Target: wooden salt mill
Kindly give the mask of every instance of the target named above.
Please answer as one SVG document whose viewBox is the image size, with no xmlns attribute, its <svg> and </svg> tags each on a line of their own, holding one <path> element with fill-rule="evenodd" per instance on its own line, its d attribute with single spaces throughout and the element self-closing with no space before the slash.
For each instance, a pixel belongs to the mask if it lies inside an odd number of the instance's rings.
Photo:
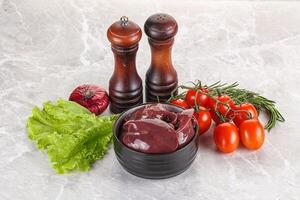
<svg viewBox="0 0 300 200">
<path fill-rule="evenodd" d="M 143 92 L 142 81 L 136 70 L 136 55 L 138 48 L 138 43 L 140 40 L 142 35 L 142 31 L 138 25 L 131 21 L 129 21 L 127 17 L 123 16 L 120 20 L 112 24 L 107 31 L 107 35 L 108 39 L 111 43 L 111 48 L 114 54 L 115 66 L 113 74 L 109 82 L 109 93 L 111 102 L 110 107 L 111 112 L 115 113 L 119 113 L 137 105 L 143 103 Z"/>
<path fill-rule="evenodd" d="M 146 102 L 153 102 L 158 100 L 162 101 L 166 101 L 170 96 L 172 91 L 176 89 L 178 82 L 177 73 L 173 66 L 171 56 L 172 47 L 174 42 L 174 37 L 178 31 L 178 27 L 177 23 L 173 17 L 167 14 L 159 13 L 151 16 L 145 21 L 144 28 L 145 32 L 149 38 L 148 39 L 151 49 L 151 64 L 146 74 Z M 177 90 L 173 93 L 177 95 Z"/>
</svg>

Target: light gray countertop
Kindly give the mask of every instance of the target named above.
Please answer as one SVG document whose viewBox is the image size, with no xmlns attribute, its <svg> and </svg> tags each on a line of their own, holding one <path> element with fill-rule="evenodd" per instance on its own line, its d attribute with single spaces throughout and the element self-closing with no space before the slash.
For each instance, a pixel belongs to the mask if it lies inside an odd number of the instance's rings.
<svg viewBox="0 0 300 200">
<path fill-rule="evenodd" d="M 241 2 L 171 1 L 136 1 L 54 0 L 0 0 L 0 148 L 0 200 L 32 200 L 55 199 L 60 200 L 89 199 L 154 199 L 231 199 L 251 199 L 290 200 L 300 199 L 300 135 L 299 131 L 300 75 L 300 2 Z M 238 81 L 242 87 L 259 92 L 263 95 L 277 101 L 277 105 L 287 121 L 278 125 L 267 135 L 263 148 L 258 151 L 249 151 L 241 147 L 234 153 L 225 155 L 216 151 L 212 138 L 212 129 L 200 138 L 200 145 L 198 155 L 193 165 L 185 173 L 173 178 L 162 180 L 149 180 L 136 177 L 124 171 L 117 161 L 111 148 L 103 160 L 96 162 L 89 173 L 73 173 L 66 175 L 58 175 L 53 171 L 45 154 L 38 151 L 33 143 L 28 140 L 25 126 L 26 120 L 35 105 L 41 106 L 44 101 L 67 97 L 73 88 L 82 83 L 97 83 L 108 89 L 108 81 L 113 69 L 113 56 L 106 35 L 106 31 L 109 25 L 125 15 L 142 27 L 147 17 L 157 12 L 166 12 L 175 17 L 179 25 L 179 31 L 176 37 L 173 53 L 173 62 L 182 83 L 192 80 L 199 79 L 206 83 L 212 83 L 216 81 L 231 82 Z M 143 79 L 150 62 L 150 52 L 148 43 L 144 33 L 137 56 L 137 66 L 139 74 Z"/>
</svg>

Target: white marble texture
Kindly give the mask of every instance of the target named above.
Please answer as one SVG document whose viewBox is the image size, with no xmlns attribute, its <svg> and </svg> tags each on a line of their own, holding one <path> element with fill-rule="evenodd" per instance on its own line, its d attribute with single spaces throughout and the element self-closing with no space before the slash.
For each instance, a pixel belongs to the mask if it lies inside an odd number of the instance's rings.
<svg viewBox="0 0 300 200">
<path fill-rule="evenodd" d="M 300 198 L 300 155 L 299 110 L 300 97 L 299 93 L 300 77 L 300 2 L 276 2 L 172 1 L 143 1 L 139 0 L 129 1 L 108 0 L 104 1 L 84 0 L 0 0 L 0 200 L 30 200 L 119 199 L 142 199 L 146 200 L 165 199 L 226 199 L 230 200 L 245 199 L 295 200 Z M 103 160 L 97 162 L 89 173 L 74 173 L 66 175 L 58 175 L 52 170 L 45 154 L 36 150 L 34 144 L 27 139 L 25 123 L 34 105 L 40 105 L 47 100 L 55 100 L 60 97 L 66 98 L 74 87 L 82 83 L 98 83 L 107 88 L 109 78 L 113 69 L 113 58 L 106 35 L 107 27 L 122 15 L 126 15 L 142 27 L 147 17 L 155 12 L 166 12 L 174 16 L 179 24 L 179 31 L 176 37 L 173 53 L 173 61 L 178 73 L 181 83 L 198 78 L 210 84 L 218 80 L 226 82 L 238 81 L 242 87 L 257 91 L 278 102 L 278 106 L 287 121 L 279 125 L 266 136 L 266 142 L 260 151 L 249 151 L 241 147 L 234 153 L 225 155 L 217 152 L 212 140 L 212 130 L 201 138 L 199 153 L 194 163 L 188 171 L 176 177 L 163 180 L 149 180 L 138 178 L 125 172 L 118 163 L 111 148 Z M 143 79 L 150 62 L 150 52 L 146 37 L 143 35 L 137 57 L 138 72 Z"/>
</svg>

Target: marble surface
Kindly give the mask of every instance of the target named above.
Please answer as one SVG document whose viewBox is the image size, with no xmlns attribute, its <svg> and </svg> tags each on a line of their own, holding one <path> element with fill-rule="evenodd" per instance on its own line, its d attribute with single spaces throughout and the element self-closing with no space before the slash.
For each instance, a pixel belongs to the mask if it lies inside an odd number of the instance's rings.
<svg viewBox="0 0 300 200">
<path fill-rule="evenodd" d="M 0 200 L 34 200 L 115 199 L 142 199 L 146 200 L 167 199 L 248 199 L 293 200 L 300 199 L 300 135 L 299 131 L 300 39 L 300 2 L 276 2 L 190 1 L 175 1 L 171 4 L 164 1 L 125 1 L 109 0 L 105 1 L 85 0 L 0 0 L 0 159 Z M 45 154 L 36 150 L 34 144 L 27 139 L 25 124 L 33 106 L 40 105 L 47 100 L 55 100 L 60 97 L 67 98 L 71 90 L 80 83 L 97 83 L 107 87 L 113 68 L 113 58 L 106 35 L 107 26 L 125 14 L 141 26 L 148 16 L 157 12 L 167 12 L 175 17 L 179 25 L 173 52 L 173 62 L 178 72 L 181 83 L 191 80 L 200 79 L 204 82 L 211 83 L 220 80 L 227 82 L 238 81 L 242 87 L 257 91 L 278 102 L 278 106 L 287 121 L 276 126 L 267 136 L 263 148 L 258 151 L 249 151 L 241 147 L 234 153 L 225 155 L 217 152 L 212 139 L 212 129 L 200 139 L 200 146 L 197 158 L 189 170 L 176 177 L 163 180 L 149 180 L 138 178 L 125 172 L 116 160 L 112 148 L 103 160 L 96 162 L 90 172 L 58 175 L 52 170 Z M 150 62 L 150 51 L 145 34 L 141 40 L 137 58 L 138 71 L 143 79 Z"/>
</svg>

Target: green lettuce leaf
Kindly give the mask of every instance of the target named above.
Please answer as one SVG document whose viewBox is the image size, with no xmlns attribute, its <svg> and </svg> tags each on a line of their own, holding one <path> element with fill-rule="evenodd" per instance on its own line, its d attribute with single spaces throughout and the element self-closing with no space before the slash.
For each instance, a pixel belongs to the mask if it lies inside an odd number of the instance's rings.
<svg viewBox="0 0 300 200">
<path fill-rule="evenodd" d="M 85 108 L 74 102 L 62 100 L 60 99 L 54 104 L 50 102 L 44 102 L 42 111 L 36 107 L 32 109 L 32 116 L 28 119 L 27 123 L 28 137 L 37 144 L 37 148 L 46 152 L 51 162 L 54 169 L 59 173 L 66 173 L 74 170 L 83 171 L 89 170 L 94 162 L 102 158 L 107 150 L 112 137 L 112 129 L 116 116 L 111 116 L 97 117 Z"/>
</svg>

